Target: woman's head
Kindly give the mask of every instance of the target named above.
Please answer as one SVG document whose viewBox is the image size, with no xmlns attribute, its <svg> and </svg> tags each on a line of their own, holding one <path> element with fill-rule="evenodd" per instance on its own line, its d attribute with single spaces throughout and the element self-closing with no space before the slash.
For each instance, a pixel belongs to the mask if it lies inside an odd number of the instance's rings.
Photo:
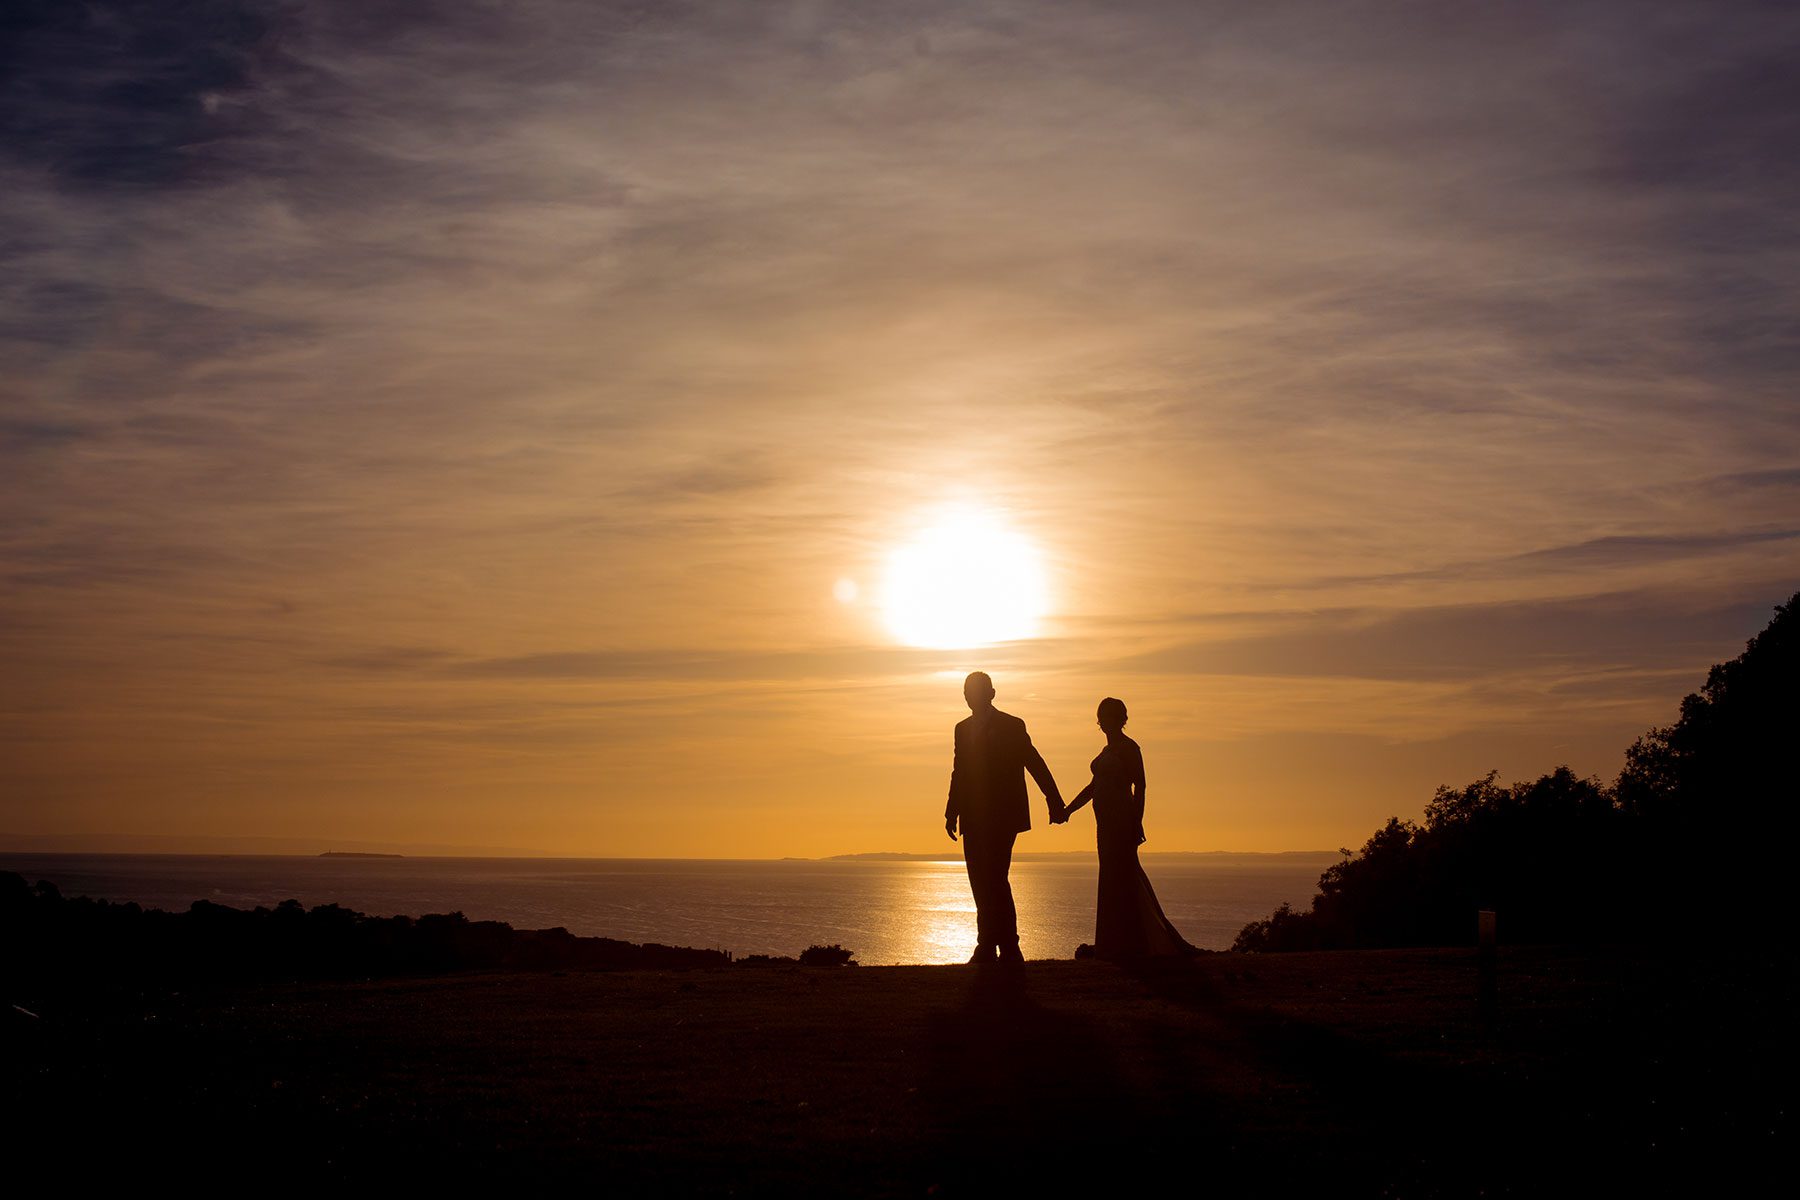
<svg viewBox="0 0 1800 1200">
<path fill-rule="evenodd" d="M 1109 696 L 1100 702 L 1097 709 L 1097 722 L 1106 731 L 1115 731 L 1123 728 L 1128 719 L 1127 709 L 1123 701 Z"/>
</svg>

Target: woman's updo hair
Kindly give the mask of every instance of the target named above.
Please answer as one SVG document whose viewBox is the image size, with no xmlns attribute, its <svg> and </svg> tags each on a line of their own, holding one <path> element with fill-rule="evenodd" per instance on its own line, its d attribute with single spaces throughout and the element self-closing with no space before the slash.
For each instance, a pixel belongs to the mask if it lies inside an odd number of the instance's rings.
<svg viewBox="0 0 1800 1200">
<path fill-rule="evenodd" d="M 1099 724 L 1106 728 L 1123 728 L 1128 719 L 1127 709 L 1123 701 L 1112 697 L 1107 697 L 1100 702 L 1097 709 L 1097 717 Z"/>
</svg>

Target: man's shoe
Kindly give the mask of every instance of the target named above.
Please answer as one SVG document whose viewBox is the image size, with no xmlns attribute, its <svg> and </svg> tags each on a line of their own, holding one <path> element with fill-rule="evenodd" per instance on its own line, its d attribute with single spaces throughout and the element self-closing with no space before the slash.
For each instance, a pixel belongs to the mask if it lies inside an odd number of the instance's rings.
<svg viewBox="0 0 1800 1200">
<path fill-rule="evenodd" d="M 987 945 L 978 945 L 968 961 L 968 965 L 977 966 L 990 964 L 994 961 L 995 953 L 995 947 Z"/>
<path fill-rule="evenodd" d="M 999 950 L 998 959 L 1001 965 L 1011 967 L 1023 967 L 1024 960 L 1018 946 L 1014 943 L 1002 945 Z"/>
</svg>

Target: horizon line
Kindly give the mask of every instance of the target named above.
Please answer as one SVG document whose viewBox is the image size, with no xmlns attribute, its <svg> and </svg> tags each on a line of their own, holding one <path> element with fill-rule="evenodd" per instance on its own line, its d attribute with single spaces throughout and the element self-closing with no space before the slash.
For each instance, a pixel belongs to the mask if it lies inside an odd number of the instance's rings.
<svg viewBox="0 0 1800 1200">
<path fill-rule="evenodd" d="M 361 856 L 418 859 L 465 859 L 539 861 L 738 862 L 962 861 L 961 846 L 943 851 L 869 851 L 810 856 L 802 855 L 745 856 L 656 854 L 571 854 L 509 848 L 457 848 L 453 851 L 349 850 L 332 847 L 318 850 L 190 849 L 105 849 L 74 846 L 40 847 L 19 846 L 0 836 L 0 855 L 58 856 L 79 855 L 149 857 L 225 857 L 314 859 L 326 856 Z M 1250 857 L 1313 856 L 1341 857 L 1342 850 L 1310 849 L 1264 850 L 1209 849 L 1205 850 L 1141 850 L 1139 854 L 1153 856 L 1227 856 Z M 1023 851 L 1015 852 L 1015 860 L 1092 857 L 1092 849 Z"/>
</svg>

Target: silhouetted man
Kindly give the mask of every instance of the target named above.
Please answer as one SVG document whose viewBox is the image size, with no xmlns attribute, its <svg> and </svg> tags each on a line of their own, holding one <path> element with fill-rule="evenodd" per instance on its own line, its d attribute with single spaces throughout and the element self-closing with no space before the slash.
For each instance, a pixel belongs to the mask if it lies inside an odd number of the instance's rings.
<svg viewBox="0 0 1800 1200">
<path fill-rule="evenodd" d="M 966 866 L 977 910 L 978 944 L 970 962 L 1023 963 L 1018 944 L 1017 917 L 1008 877 L 1016 835 L 1030 829 L 1029 802 L 1023 773 L 1028 770 L 1044 794 L 1053 820 L 1066 808 L 1047 765 L 1031 743 L 1024 721 L 993 708 L 995 692 L 989 675 L 978 671 L 965 678 L 964 695 L 972 714 L 955 726 L 955 757 L 945 813 L 947 832 L 954 841 L 960 825 Z"/>
</svg>

